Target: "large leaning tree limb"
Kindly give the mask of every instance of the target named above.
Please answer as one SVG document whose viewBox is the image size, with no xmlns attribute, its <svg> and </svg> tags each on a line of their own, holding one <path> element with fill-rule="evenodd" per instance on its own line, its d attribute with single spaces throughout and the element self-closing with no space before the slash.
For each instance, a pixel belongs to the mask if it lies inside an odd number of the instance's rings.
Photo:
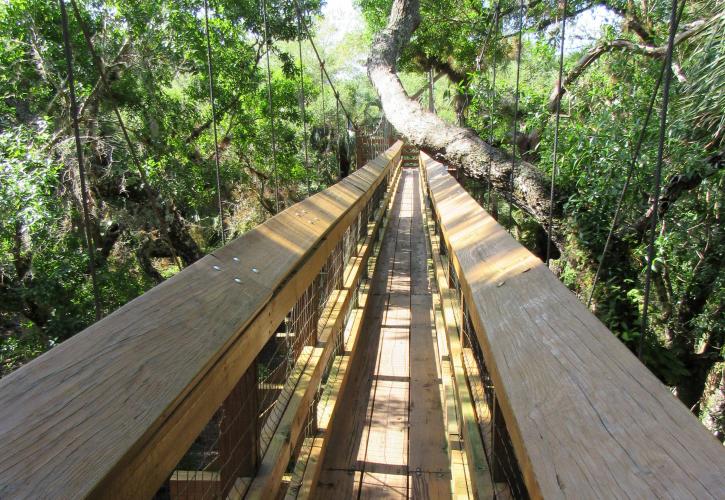
<svg viewBox="0 0 725 500">
<path fill-rule="evenodd" d="M 509 193 L 512 159 L 508 154 L 486 143 L 471 130 L 448 124 L 434 114 L 423 110 L 419 104 L 408 97 L 396 73 L 396 63 L 401 52 L 420 23 L 419 0 L 394 0 L 387 25 L 374 39 L 367 65 L 368 75 L 381 101 L 387 119 L 405 139 L 437 159 L 463 170 L 467 176 L 478 179 L 485 179 L 490 165 L 492 186 L 518 207 L 538 221 L 543 227 L 547 227 L 549 208 L 549 191 L 546 178 L 534 165 L 522 160 L 517 161 L 513 183 L 513 193 Z M 555 222 L 552 240 L 559 250 L 563 250 L 563 238 L 556 229 L 559 225 Z"/>
</svg>

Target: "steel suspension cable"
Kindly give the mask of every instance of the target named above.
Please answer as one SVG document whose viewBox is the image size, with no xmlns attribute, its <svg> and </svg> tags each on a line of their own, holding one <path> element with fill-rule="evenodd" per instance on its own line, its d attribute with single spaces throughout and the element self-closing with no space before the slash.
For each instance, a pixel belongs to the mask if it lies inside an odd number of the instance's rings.
<svg viewBox="0 0 725 500">
<path fill-rule="evenodd" d="M 587 303 L 587 307 L 590 307 L 595 289 L 601 275 L 601 271 L 615 230 L 619 223 L 619 219 L 623 205 L 623 202 L 631 182 L 644 139 L 647 128 L 654 109 L 654 105 L 662 79 L 664 68 L 663 67 L 652 93 L 645 120 L 643 125 L 635 148 L 632 157 L 622 189 L 620 192 L 614 214 L 599 262 Z"/>
<path fill-rule="evenodd" d="M 218 207 L 220 226 L 220 233 L 222 244 L 225 245 L 225 239 L 224 222 L 222 200 L 220 176 L 220 166 L 217 122 L 214 91 L 213 67 L 209 25 L 208 6 L 208 0 L 204 0 L 205 32 L 207 51 L 207 64 L 209 84 L 209 95 L 212 114 L 212 124 L 214 141 L 215 157 L 215 170 L 217 194 Z"/>
<path fill-rule="evenodd" d="M 653 209 L 645 273 L 645 283 L 641 334 L 638 345 L 638 356 L 641 360 L 644 341 L 647 334 L 652 272 L 652 266 L 655 255 L 655 240 L 658 218 L 659 201 L 661 186 L 662 167 L 667 121 L 667 116 L 669 100 L 669 94 L 672 74 L 671 65 L 674 43 L 677 27 L 677 12 L 678 0 L 672 0 L 670 16 L 670 25 L 667 49 L 665 54 L 663 84 L 658 143 L 657 158 L 654 175 L 653 204 Z M 684 6 L 685 0 L 682 0 Z"/>
<path fill-rule="evenodd" d="M 163 214 L 150 185 L 149 179 L 145 172 L 137 155 L 121 114 L 115 102 L 111 101 L 111 106 L 116 118 L 129 151 L 132 161 L 143 184 L 143 189 L 149 199 L 159 223 L 159 227 L 163 239 L 165 239 L 173 259 L 179 269 L 183 269 L 182 262 L 178 256 L 170 236 L 170 232 Z M 80 11 L 75 0 L 70 0 L 76 19 L 80 26 L 88 49 L 92 57 L 94 65 L 99 73 L 104 88 L 109 95 L 112 94 L 110 84 L 106 75 L 103 63 L 95 49 L 89 32 L 80 14 Z"/>
<path fill-rule="evenodd" d="M 624 183 L 618 199 L 614 214 L 604 246 L 599 261 L 587 302 L 587 307 L 591 307 L 591 305 L 596 287 L 600 278 L 606 256 L 610 246 L 615 230 L 619 223 L 619 219 L 623 205 L 624 199 L 628 190 L 641 150 L 649 123 L 654 110 L 654 106 L 663 77 L 665 70 L 664 63 L 661 68 L 657 81 L 653 89 L 647 109 L 647 113 L 634 150 L 632 156 Z M 678 13 L 677 23 L 678 25 L 683 13 L 685 2 L 683 2 Z"/>
<path fill-rule="evenodd" d="M 493 30 L 489 27 L 489 31 L 487 35 L 476 59 L 476 63 L 477 71 L 481 72 L 480 71 L 481 62 L 485 53 L 485 51 L 489 43 L 494 39 L 493 35 L 495 34 Z M 486 24 L 490 21 L 497 25 L 498 21 L 498 16 L 500 9 L 500 3 L 498 0 L 494 5 L 494 15 L 490 17 L 486 20 Z M 481 5 L 482 10 L 486 8 L 486 0 L 482 0 Z"/>
<path fill-rule="evenodd" d="M 509 232 L 511 232 L 514 224 L 512 211 L 514 196 L 514 185 L 516 162 L 516 154 L 518 135 L 518 116 L 519 98 L 520 74 L 522 47 L 523 17 L 524 15 L 524 1 L 520 0 L 518 31 L 517 64 L 516 73 L 515 94 L 513 124 L 512 160 L 510 179 L 509 222 L 510 223 Z"/>
<path fill-rule="evenodd" d="M 321 101 L 322 121 L 323 129 L 325 136 L 329 140 L 328 128 L 327 123 L 325 104 L 325 96 L 324 75 L 323 71 L 324 66 L 324 62 L 320 61 L 320 93 Z M 318 166 L 318 176 L 319 174 L 319 164 Z"/>
<path fill-rule="evenodd" d="M 551 252 L 551 238 L 553 227 L 554 197 L 555 191 L 555 186 L 558 164 L 558 150 L 561 107 L 561 93 L 563 74 L 564 50 L 566 37 L 565 36 L 566 24 L 567 0 L 562 0 L 561 17 L 561 28 L 560 43 L 559 62 L 557 86 L 557 97 L 555 115 L 555 124 L 552 167 L 550 189 L 548 225 L 547 236 L 546 262 L 547 266 L 550 264 Z"/>
<path fill-rule="evenodd" d="M 325 113 L 324 94 L 324 81 L 326 78 L 336 99 L 336 105 L 340 107 L 344 114 L 348 123 L 352 124 L 353 129 L 357 131 L 359 129 L 355 122 L 342 101 L 338 92 L 325 66 L 324 60 L 321 57 L 307 24 L 300 15 L 297 20 L 305 32 L 318 62 L 320 65 L 321 91 L 323 122 L 324 130 L 327 126 Z M 298 12 L 302 11 L 300 4 L 298 0 L 292 0 Z M 317 168 L 317 174 L 319 179 L 319 162 Z"/>
<path fill-rule="evenodd" d="M 496 88 L 497 66 L 497 55 L 495 47 L 492 60 L 492 77 L 490 103 L 489 130 L 489 146 L 492 147 L 494 136 L 494 115 Z M 487 195 L 487 209 L 490 213 L 491 208 L 492 190 L 492 182 L 491 177 L 493 160 L 490 154 L 487 169 L 487 182 L 488 186 Z M 494 39 L 499 29 L 499 4 L 498 1 L 495 7 L 493 33 L 491 38 Z"/>
<path fill-rule="evenodd" d="M 352 170 L 360 168 L 355 164 L 353 169 L 353 158 L 355 158 L 355 154 L 351 151 L 350 136 L 351 124 L 349 120 L 345 117 L 346 124 L 345 135 L 346 153 L 349 158 L 350 169 Z"/>
<path fill-rule="evenodd" d="M 297 30 L 298 46 L 299 60 L 300 82 L 300 103 L 303 126 L 303 143 L 304 161 L 307 180 L 307 195 L 311 196 L 311 174 L 309 164 L 309 159 L 307 139 L 306 103 L 306 99 L 304 81 L 304 69 L 302 49 L 302 45 L 301 20 L 302 14 L 297 5 L 295 5 L 297 18 Z"/>
<path fill-rule="evenodd" d="M 342 156 L 340 147 L 341 143 L 340 128 L 340 112 L 339 99 L 336 95 L 336 132 L 337 136 L 336 140 L 337 144 L 338 178 L 341 179 L 342 177 Z"/>
<path fill-rule="evenodd" d="M 262 8 L 266 53 L 267 87 L 267 91 L 269 107 L 272 156 L 273 175 L 275 187 L 275 210 L 278 214 L 280 207 L 279 198 L 279 181 L 276 157 L 276 138 L 275 121 L 272 91 L 272 84 L 270 60 L 270 45 L 266 4 L 266 0 L 262 0 Z"/>
<path fill-rule="evenodd" d="M 316 57 L 321 66 L 321 72 L 327 80 L 334 94 L 339 95 L 324 65 L 324 61 L 321 57 L 316 45 L 313 39 L 309 28 L 303 18 L 301 25 L 304 29 L 311 46 Z M 348 111 L 343 102 L 339 102 L 341 108 L 347 118 L 353 125 L 356 130 L 357 126 L 351 115 Z M 293 0 L 297 8 L 301 10 L 298 0 Z"/>
<path fill-rule="evenodd" d="M 84 231 L 89 262 L 89 270 L 91 275 L 96 322 L 101 319 L 100 292 L 96 273 L 94 244 L 90 224 L 89 199 L 86 180 L 83 151 L 78 118 L 78 107 L 75 92 L 74 84 L 73 57 L 68 25 L 68 18 L 64 0 L 59 0 L 61 12 L 62 35 L 64 44 L 64 53 L 66 62 L 67 82 L 69 92 L 70 108 L 80 180 Z"/>
</svg>

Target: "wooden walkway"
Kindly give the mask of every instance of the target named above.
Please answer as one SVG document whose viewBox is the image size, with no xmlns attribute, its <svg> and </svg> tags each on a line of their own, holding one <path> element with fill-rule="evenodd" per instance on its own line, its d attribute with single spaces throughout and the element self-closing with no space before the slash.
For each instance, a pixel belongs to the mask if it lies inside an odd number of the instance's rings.
<svg viewBox="0 0 725 500">
<path fill-rule="evenodd" d="M 419 170 L 405 168 L 402 172 L 390 219 L 390 226 L 381 248 L 379 266 L 371 287 L 370 308 L 363 327 L 360 348 L 353 361 L 350 383 L 344 392 L 336 425 L 333 429 L 315 494 L 320 498 L 451 498 L 451 474 L 443 405 L 441 399 L 441 379 L 437 353 L 431 287 L 428 276 L 428 253 L 423 224 Z"/>
</svg>

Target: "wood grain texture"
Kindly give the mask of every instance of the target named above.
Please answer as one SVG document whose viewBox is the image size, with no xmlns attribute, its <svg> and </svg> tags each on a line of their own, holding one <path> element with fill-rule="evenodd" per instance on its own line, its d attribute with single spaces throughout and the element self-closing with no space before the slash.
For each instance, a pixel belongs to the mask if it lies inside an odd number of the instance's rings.
<svg viewBox="0 0 725 500">
<path fill-rule="evenodd" d="M 412 200 L 410 241 L 411 247 L 411 281 L 410 368 L 410 403 L 409 420 L 410 428 L 408 464 L 409 468 L 410 492 L 412 498 L 451 498 L 451 466 L 444 408 L 442 397 L 442 382 L 437 361 L 437 341 L 431 288 L 428 275 L 428 245 L 424 228 L 418 168 L 410 172 L 415 179 Z"/>
<path fill-rule="evenodd" d="M 425 208 L 427 233 L 432 255 L 432 267 L 429 272 L 436 285 L 435 302 L 435 324 L 442 346 L 441 350 L 446 353 L 449 366 L 451 389 L 454 407 L 446 412 L 451 414 L 448 426 L 451 443 L 460 443 L 462 450 L 452 450 L 451 458 L 454 492 L 458 497 L 463 494 L 462 482 L 466 491 L 471 497 L 481 499 L 494 498 L 495 487 L 492 482 L 484 445 L 480 434 L 477 420 L 461 354 L 460 335 L 455 312 L 461 308 L 457 296 L 448 286 L 448 279 L 444 273 L 448 262 L 440 253 L 440 248 L 433 224 L 430 206 L 426 203 Z M 453 439 L 452 431 L 456 434 L 457 440 Z M 466 469 L 461 471 L 463 463 Z"/>
<path fill-rule="evenodd" d="M 342 182 L 295 205 L 198 262 L 0 381 L 0 497 L 144 497 L 154 492 L 239 379 L 281 320 L 323 265 L 328 254 L 399 157 L 400 142 Z"/>
<path fill-rule="evenodd" d="M 725 454 L 721 445 L 643 364 L 536 258 L 506 233 L 457 183 L 442 165 L 426 157 L 424 162 L 432 203 L 440 218 L 442 229 L 486 360 L 529 493 L 532 497 L 563 498 L 725 498 Z"/>
<path fill-rule="evenodd" d="M 369 281 L 362 285 L 357 307 L 350 318 L 352 322 L 343 353 L 337 357 L 335 364 L 336 370 L 335 378 L 331 375 L 325 390 L 329 395 L 320 413 L 317 433 L 306 464 L 299 488 L 291 496 L 288 492 L 288 498 L 294 497 L 302 499 L 308 498 L 313 494 L 317 484 L 330 439 L 331 430 L 342 412 L 342 397 L 352 376 L 350 368 L 357 354 L 359 341 L 365 318 L 370 311 L 370 292 Z M 383 203 L 374 222 L 369 224 L 368 235 L 359 252 L 363 265 L 369 265 L 375 275 L 379 263 L 373 243 L 374 238 L 380 230 L 381 239 L 385 237 L 401 169 L 397 169 Z M 354 287 L 353 276 L 349 276 L 346 280 L 345 288 Z M 321 401 L 325 401 L 324 393 Z"/>
<path fill-rule="evenodd" d="M 451 498 L 451 474 L 447 451 L 447 438 L 436 355 L 430 284 L 427 278 L 427 256 L 420 204 L 418 171 L 403 170 L 388 230 L 378 258 L 378 270 L 371 280 L 369 313 L 364 320 L 359 351 L 348 369 L 350 377 L 335 413 L 335 420 L 319 480 L 311 495 L 316 498 Z"/>
</svg>

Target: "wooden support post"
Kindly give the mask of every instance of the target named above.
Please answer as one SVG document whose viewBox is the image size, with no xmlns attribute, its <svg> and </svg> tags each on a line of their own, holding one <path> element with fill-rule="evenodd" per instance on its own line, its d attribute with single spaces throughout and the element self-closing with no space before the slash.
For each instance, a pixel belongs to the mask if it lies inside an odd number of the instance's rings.
<svg viewBox="0 0 725 500">
<path fill-rule="evenodd" d="M 258 466 L 260 457 L 259 448 L 260 429 L 259 422 L 259 401 L 257 385 L 257 363 L 255 359 L 222 405 L 223 416 L 221 420 L 219 447 L 219 454 L 221 489 L 222 499 L 226 497 L 238 478 L 253 477 Z"/>
</svg>

